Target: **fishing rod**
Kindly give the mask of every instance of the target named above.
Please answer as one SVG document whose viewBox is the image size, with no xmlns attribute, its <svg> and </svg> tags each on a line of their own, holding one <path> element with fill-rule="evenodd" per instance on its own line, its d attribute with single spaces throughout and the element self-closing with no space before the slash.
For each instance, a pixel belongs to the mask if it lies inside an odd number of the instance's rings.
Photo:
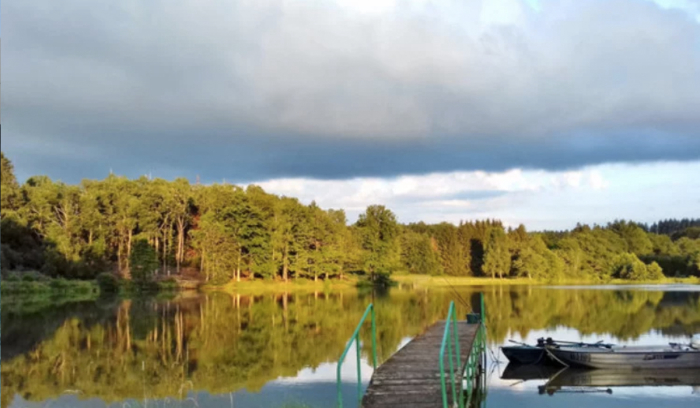
<svg viewBox="0 0 700 408">
<path fill-rule="evenodd" d="M 462 305 L 470 310 L 472 309 L 470 304 L 465 301 L 456 289 L 449 281 L 445 276 L 442 276 L 442 277 L 452 290 L 457 297 L 459 301 Z"/>
</svg>

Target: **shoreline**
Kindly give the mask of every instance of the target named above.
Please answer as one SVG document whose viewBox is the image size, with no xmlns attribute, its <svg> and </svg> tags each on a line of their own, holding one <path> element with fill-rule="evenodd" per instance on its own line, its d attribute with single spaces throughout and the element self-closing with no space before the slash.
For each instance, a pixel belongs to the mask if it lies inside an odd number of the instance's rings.
<svg viewBox="0 0 700 408">
<path fill-rule="evenodd" d="M 661 280 L 651 281 L 635 281 L 615 279 L 608 281 L 582 280 L 568 280 L 550 281 L 521 278 L 505 278 L 507 279 L 477 277 L 426 276 L 422 275 L 398 275 L 391 278 L 401 286 L 410 285 L 416 287 L 426 288 L 445 287 L 495 286 L 565 286 L 569 285 L 586 286 L 614 285 L 619 286 L 652 285 L 684 284 L 695 285 L 700 285 L 700 278 L 695 277 L 681 278 L 666 278 Z"/>
<path fill-rule="evenodd" d="M 459 277 L 412 275 L 392 275 L 392 281 L 396 283 L 395 287 L 401 289 L 458 288 L 494 286 L 563 286 L 597 287 L 602 285 L 609 286 L 650 286 L 679 284 L 684 285 L 700 285 L 700 278 L 693 277 L 685 278 L 667 278 L 655 281 L 639 281 L 615 280 L 606 281 L 578 280 L 543 281 L 520 278 L 510 279 L 498 279 L 478 277 Z M 165 285 L 159 290 L 142 293 L 146 295 L 157 295 L 165 292 L 174 293 L 223 293 L 246 294 L 335 292 L 370 289 L 358 286 L 359 279 L 353 278 L 341 280 L 322 281 L 304 280 L 292 280 L 288 282 L 256 280 L 252 281 L 230 282 L 220 285 L 208 284 L 204 282 L 195 284 L 191 281 L 178 282 L 177 286 Z M 0 285 L 0 293 L 7 298 L 26 296 L 31 298 L 44 297 L 68 298 L 75 297 L 84 299 L 86 294 L 98 298 L 102 293 L 96 281 L 52 279 L 44 281 L 15 281 L 1 280 Z M 136 292 L 123 287 L 115 295 L 130 296 Z"/>
</svg>

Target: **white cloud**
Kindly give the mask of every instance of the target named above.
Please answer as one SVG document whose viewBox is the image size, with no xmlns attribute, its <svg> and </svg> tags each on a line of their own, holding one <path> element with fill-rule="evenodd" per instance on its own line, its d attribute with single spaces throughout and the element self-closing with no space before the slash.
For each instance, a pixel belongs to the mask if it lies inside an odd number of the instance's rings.
<svg viewBox="0 0 700 408">
<path fill-rule="evenodd" d="M 603 188 L 606 184 L 602 174 L 596 170 L 585 169 L 581 171 L 554 173 L 516 169 L 511 171 L 492 173 L 479 171 L 465 172 L 437 173 L 419 176 L 404 176 L 393 178 L 359 178 L 347 180 L 277 179 L 254 183 L 273 193 L 300 198 L 304 202 L 316 201 L 320 206 L 328 208 L 344 208 L 354 217 L 369 205 L 382 203 L 397 210 L 404 221 L 446 221 L 458 222 L 461 218 L 488 217 L 490 213 L 484 209 L 485 204 L 503 208 L 502 197 L 528 197 L 552 191 L 594 190 Z"/>
<path fill-rule="evenodd" d="M 359 178 L 347 180 L 279 179 L 257 183 L 269 192 L 297 197 L 307 204 L 313 200 L 325 208 L 341 208 L 347 211 L 351 223 L 368 205 L 383 204 L 396 212 L 401 222 L 448 222 L 457 223 L 461 220 L 499 218 L 512 227 L 522 223 L 532 229 L 561 229 L 573 227 L 578 222 L 603 223 L 620 218 L 649 222 L 670 217 L 695 217 L 700 206 L 700 180 L 693 175 L 700 174 L 700 162 L 690 163 L 666 163 L 650 165 L 604 165 L 584 168 L 579 171 L 557 172 L 535 171 L 518 169 L 505 172 L 455 172 L 391 178 Z"/>
</svg>

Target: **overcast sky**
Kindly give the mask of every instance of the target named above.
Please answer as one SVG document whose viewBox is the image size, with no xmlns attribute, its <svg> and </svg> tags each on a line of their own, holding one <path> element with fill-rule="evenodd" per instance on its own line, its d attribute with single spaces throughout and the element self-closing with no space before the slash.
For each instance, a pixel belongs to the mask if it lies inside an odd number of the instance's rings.
<svg viewBox="0 0 700 408">
<path fill-rule="evenodd" d="M 388 204 L 403 221 L 451 221 L 498 217 L 513 225 L 523 222 L 532 229 L 572 227 L 578 221 L 593 223 L 621 217 L 647 221 L 670 217 L 700 216 L 700 0 L 241 0 L 61 0 L 5 1 L 2 7 L 2 88 L 3 150 L 14 162 L 20 179 L 39 173 L 74 184 L 84 178 L 102 178 L 111 171 L 132 177 L 146 174 L 167 178 L 182 176 L 207 182 L 257 183 L 272 192 L 296 196 L 323 206 L 347 209 L 351 219 L 369 203 Z"/>
</svg>

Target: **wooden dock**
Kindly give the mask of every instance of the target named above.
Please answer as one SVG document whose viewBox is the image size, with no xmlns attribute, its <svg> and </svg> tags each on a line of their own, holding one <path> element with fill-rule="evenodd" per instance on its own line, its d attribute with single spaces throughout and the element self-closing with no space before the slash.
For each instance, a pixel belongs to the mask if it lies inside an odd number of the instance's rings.
<svg viewBox="0 0 700 408">
<path fill-rule="evenodd" d="M 362 402 L 362 408 L 438 408 L 443 406 L 440 375 L 439 360 L 440 349 L 446 323 L 442 321 L 435 324 L 422 334 L 414 339 L 382 365 L 375 371 Z M 455 378 L 457 384 L 462 384 L 462 374 L 477 333 L 478 325 L 469 325 L 465 322 L 457 322 L 458 329 L 462 367 L 456 368 Z M 452 386 L 449 375 L 449 366 L 448 355 L 446 351 L 444 363 L 448 397 L 452 403 Z M 459 396 L 462 390 L 457 390 Z"/>
</svg>

